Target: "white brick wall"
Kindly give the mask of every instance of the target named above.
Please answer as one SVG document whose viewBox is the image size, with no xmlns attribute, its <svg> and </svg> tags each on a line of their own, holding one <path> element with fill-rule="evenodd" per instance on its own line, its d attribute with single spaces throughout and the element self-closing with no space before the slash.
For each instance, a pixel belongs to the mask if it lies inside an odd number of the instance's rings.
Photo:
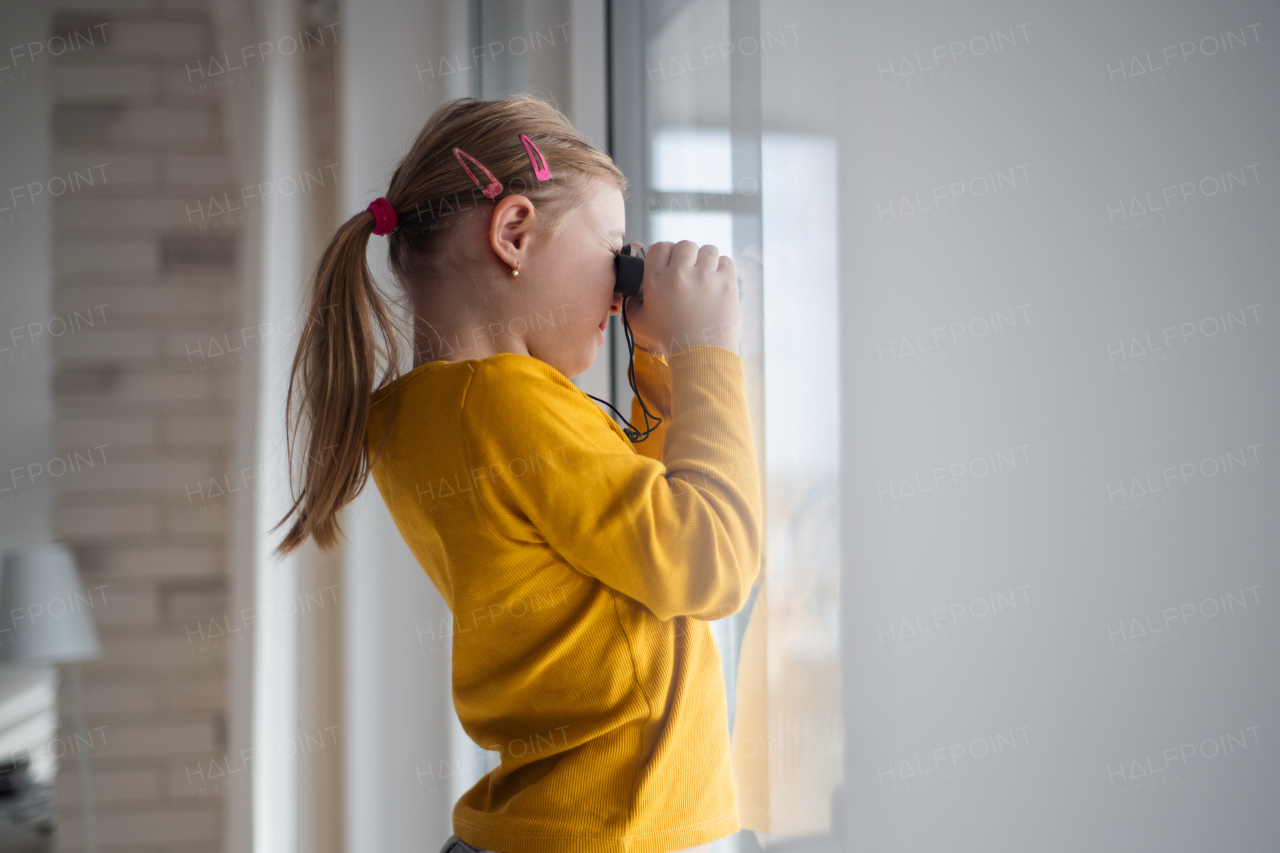
<svg viewBox="0 0 1280 853">
<path fill-rule="evenodd" d="M 110 127 L 108 135 L 111 140 L 122 143 L 133 143 L 150 150 L 160 149 L 165 143 L 174 142 L 198 143 L 208 140 L 217 126 L 212 111 L 201 107 L 174 106 L 170 107 L 144 107 L 128 108 L 120 112 Z"/>
<path fill-rule="evenodd" d="M 83 175 L 87 174 L 96 180 L 102 178 L 102 183 L 89 187 L 84 180 L 77 179 L 77 194 L 96 195 L 107 193 L 117 193 L 123 189 L 152 189 L 158 183 L 160 174 L 159 155 L 152 153 L 127 153 L 112 149 L 95 149 L 78 147 L 74 152 L 64 151 L 54 156 L 54 174 L 64 176 L 74 172 Z"/>
<path fill-rule="evenodd" d="M 100 849 L 106 853 L 114 848 L 137 851 L 144 849 L 141 845 L 183 844 L 183 850 L 194 850 L 198 848 L 186 846 L 189 842 L 212 842 L 218 837 L 220 830 L 221 811 L 219 806 L 192 807 L 179 801 L 173 805 L 162 808 L 127 808 L 121 803 L 117 808 L 98 815 L 96 825 Z M 59 850 L 75 850 L 82 849 L 78 842 L 83 838 L 83 828 L 80 819 L 68 816 L 63 818 L 59 834 Z"/>
<path fill-rule="evenodd" d="M 101 582 L 122 579 L 145 579 L 158 582 L 197 578 L 221 578 L 223 574 L 219 551 L 202 542 L 182 542 L 166 543 L 155 537 L 130 537 L 127 544 L 108 548 L 94 548 L 81 556 L 81 566 Z"/>
<path fill-rule="evenodd" d="M 110 316 L 160 319 L 174 319 L 190 322 L 225 316 L 235 310 L 235 293 L 229 289 L 215 289 L 206 285 L 173 283 L 164 285 L 156 284 L 75 286 L 70 284 L 56 288 L 54 298 L 54 312 L 63 314 L 75 310 L 83 311 L 94 305 L 107 303 Z"/>
<path fill-rule="evenodd" d="M 164 522 L 167 530 L 177 533 L 205 533 L 226 535 L 229 531 L 232 507 L 236 502 L 244 500 L 246 496 L 242 493 L 224 499 L 200 503 L 190 507 L 170 507 L 166 512 Z"/>
<path fill-rule="evenodd" d="M 156 800 L 160 792 L 161 772 L 153 767 L 99 771 L 93 777 L 95 801 L 105 805 L 117 803 L 136 803 Z M 57 796 L 59 800 L 71 801 L 79 798 L 78 777 L 75 773 L 64 773 L 59 775 L 57 782 Z"/>
<path fill-rule="evenodd" d="M 63 503 L 55 510 L 54 535 L 61 540 L 73 542 L 91 540 L 98 541 L 115 538 L 132 538 L 160 533 L 160 508 L 151 504 L 140 503 L 128 504 L 115 500 L 109 503 L 81 505 Z"/>
<path fill-rule="evenodd" d="M 207 25 L 190 22 L 119 19 L 111 26 L 108 53 L 131 56 L 180 57 L 207 55 L 209 51 L 210 35 Z"/>
<path fill-rule="evenodd" d="M 187 186 L 185 185 L 224 187 L 231 182 L 231 171 L 227 156 L 221 153 L 188 153 L 166 155 L 163 159 L 164 178 L 170 185 Z"/>
<path fill-rule="evenodd" d="M 54 0 L 51 5 L 55 12 L 80 12 L 100 10 L 115 12 L 138 11 L 146 12 L 150 11 L 157 5 L 155 0 Z"/>
<path fill-rule="evenodd" d="M 136 328 L 105 328 L 94 330 L 79 330 L 51 338 L 53 356 L 64 363 L 76 361 L 92 361 L 109 358 L 115 361 L 132 361 L 148 362 L 154 360 L 159 348 L 159 334 L 152 330 Z"/>
<path fill-rule="evenodd" d="M 173 680 L 161 686 L 163 703 L 165 708 L 178 711 L 203 710 L 217 710 L 223 708 L 227 689 L 227 680 L 222 677 L 193 677 Z"/>
<path fill-rule="evenodd" d="M 54 199 L 56 284 L 52 310 L 58 317 L 98 308 L 93 325 L 52 336 L 59 453 L 65 454 L 105 445 L 105 462 L 59 476 L 55 532 L 78 551 L 86 587 L 96 588 L 93 612 L 105 648 L 102 658 L 83 665 L 89 726 L 104 737 L 88 751 L 94 775 L 98 833 L 102 851 L 220 851 L 226 780 L 187 781 L 190 768 L 226 761 L 227 650 L 248 637 L 251 625 L 228 613 L 225 550 L 231 511 L 226 501 L 201 495 L 211 481 L 237 476 L 229 467 L 236 402 L 232 391 L 241 360 L 188 355 L 187 344 L 239 332 L 235 255 L 178 242 L 174 238 L 236 238 L 234 226 L 200 229 L 210 196 L 239 192 L 229 164 L 218 91 L 193 92 L 183 79 L 187 64 L 209 60 L 213 40 L 204 0 L 55 0 L 64 22 L 106 21 L 106 44 L 57 57 L 52 69 L 56 176 L 93 176 Z M 62 757 L 58 783 L 58 850 L 81 850 L 82 824 L 75 754 Z M 65 688 L 60 697 L 61 737 L 70 738 L 71 713 Z M 213 625 L 242 629 L 215 638 Z"/>
<path fill-rule="evenodd" d="M 235 422 L 229 417 L 220 417 L 211 415 L 201 417 L 177 416 L 164 419 L 163 432 L 165 442 L 175 446 L 198 445 L 225 445 L 231 441 Z"/>
<path fill-rule="evenodd" d="M 57 273 L 98 272 L 156 272 L 159 268 L 159 252 L 157 243 L 153 240 L 131 239 L 97 240 L 89 239 L 58 239 L 55 244 L 55 269 Z"/>
<path fill-rule="evenodd" d="M 148 98 L 155 94 L 158 88 L 158 77 L 154 68 L 146 64 L 127 64 L 105 65 L 78 64 L 74 66 L 60 66 L 52 69 L 52 90 L 55 96 L 61 98 Z"/>
<path fill-rule="evenodd" d="M 109 446 L 104 449 L 105 462 L 100 459 L 90 468 L 84 465 L 79 469 L 62 475 L 59 485 L 65 495 L 80 497 L 82 492 L 125 491 L 157 493 L 168 500 L 193 494 L 198 502 L 204 492 L 195 491 L 214 478 L 215 465 L 210 461 L 193 459 L 119 458 L 120 453 L 108 454 Z"/>
<path fill-rule="evenodd" d="M 139 679 L 122 679 L 117 681 L 85 685 L 86 704 L 102 714 L 107 714 L 120 719 L 126 719 L 146 714 L 154 714 L 160 707 L 157 695 L 159 687 L 150 681 Z M 69 719 L 73 712 L 69 699 L 69 691 L 60 691 L 60 712 Z M 97 732 L 93 732 L 94 742 L 110 737 L 110 726 L 101 733 L 104 737 L 100 739 Z M 109 589 L 107 595 L 109 599 L 113 594 Z"/>
<path fill-rule="evenodd" d="M 153 196 L 135 197 L 97 197 L 78 193 L 61 199 L 57 208 L 56 227 L 67 232 L 90 230 L 99 232 L 112 231 L 126 237 L 138 232 L 152 232 L 171 228 L 175 223 L 184 224 L 193 218 L 199 218 L 201 210 L 197 199 Z"/>
<path fill-rule="evenodd" d="M 60 418 L 57 427 L 58 442 L 61 446 L 78 447 L 91 447 L 98 443 L 105 443 L 112 447 L 126 448 L 136 446 L 150 446 L 157 443 L 158 429 L 154 419 L 142 416 L 88 416 L 79 417 L 67 416 Z"/>
<path fill-rule="evenodd" d="M 210 79 L 202 79 L 199 70 L 194 67 L 194 59 L 188 63 L 166 64 L 160 69 L 161 83 L 165 95 L 177 101 L 195 103 L 216 101 L 222 89 L 213 85 Z M 207 65 L 210 56 L 206 55 L 201 60 Z"/>
<path fill-rule="evenodd" d="M 199 754 L 217 749 L 217 736 L 214 725 L 207 721 L 195 720 L 148 721 L 138 714 L 130 715 L 133 722 L 107 725 L 91 750 L 95 758 L 131 758 L 165 756 L 193 762 Z M 95 728 L 91 721 L 90 728 Z"/>
</svg>

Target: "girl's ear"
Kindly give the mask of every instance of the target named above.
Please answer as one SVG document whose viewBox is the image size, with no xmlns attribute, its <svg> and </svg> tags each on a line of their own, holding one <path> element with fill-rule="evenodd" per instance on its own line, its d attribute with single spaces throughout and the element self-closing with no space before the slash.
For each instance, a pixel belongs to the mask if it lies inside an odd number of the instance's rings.
<svg viewBox="0 0 1280 853">
<path fill-rule="evenodd" d="M 489 239 L 492 249 L 507 266 L 514 267 L 520 258 L 532 233 L 536 212 L 531 201 L 523 195 L 510 195 L 500 200 L 496 206 L 489 227 Z"/>
</svg>

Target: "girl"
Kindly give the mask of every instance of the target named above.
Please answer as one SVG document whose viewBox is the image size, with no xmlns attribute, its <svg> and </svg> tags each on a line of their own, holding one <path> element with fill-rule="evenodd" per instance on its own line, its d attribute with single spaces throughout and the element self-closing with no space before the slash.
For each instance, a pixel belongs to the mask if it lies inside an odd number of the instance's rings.
<svg viewBox="0 0 1280 853">
<path fill-rule="evenodd" d="M 372 475 L 406 542 L 453 613 L 452 684 L 455 708 L 466 734 L 502 761 L 457 801 L 446 851 L 616 853 L 700 850 L 740 829 L 720 657 L 706 622 L 736 613 L 749 597 L 760 563 L 760 493 L 738 344 L 739 305 L 733 261 L 688 241 L 654 244 L 645 258 L 641 303 L 615 295 L 614 259 L 623 243 L 625 176 L 552 106 L 531 96 L 497 100 L 458 99 L 445 104 L 427 122 L 381 198 L 341 226 L 319 263 L 290 386 L 289 434 L 306 423 L 300 482 L 281 552 L 311 539 L 324 549 L 338 542 L 338 514 Z M 647 431 L 624 430 L 570 380 L 592 365 L 609 317 L 619 311 L 634 341 L 632 421 L 643 415 Z M 369 234 L 388 235 L 390 264 L 413 311 L 413 368 L 397 378 L 396 325 L 364 261 Z"/>
</svg>

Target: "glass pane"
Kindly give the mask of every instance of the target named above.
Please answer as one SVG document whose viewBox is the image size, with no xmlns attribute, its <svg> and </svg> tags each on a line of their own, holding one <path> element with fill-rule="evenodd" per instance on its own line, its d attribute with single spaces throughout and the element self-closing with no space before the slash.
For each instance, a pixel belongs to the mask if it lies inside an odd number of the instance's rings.
<svg viewBox="0 0 1280 853">
<path fill-rule="evenodd" d="M 768 729 L 753 734 L 770 758 L 767 767 L 768 819 L 774 834 L 810 835 L 830 829 L 831 794 L 842 780 L 842 736 L 838 615 L 840 596 L 839 524 L 838 217 L 835 183 L 794 179 L 798 175 L 836 174 L 836 142 L 829 136 L 765 133 L 762 146 L 764 245 L 764 382 L 768 532 L 767 570 L 768 690 L 763 696 L 769 710 Z M 752 749 L 752 732 L 738 732 L 744 764 Z M 740 701 L 755 701 L 761 693 L 741 690 Z"/>
<path fill-rule="evenodd" d="M 788 19 L 763 28 L 758 5 L 717 0 L 649 0 L 637 6 L 614 3 L 614 156 L 633 181 L 627 215 L 629 240 L 711 243 L 736 261 L 742 298 L 742 354 L 765 501 L 765 554 L 759 586 L 743 612 L 711 624 L 724 669 L 743 832 L 716 844 L 716 851 L 759 850 L 755 829 L 771 835 L 814 836 L 830 833 L 832 793 L 843 779 L 839 615 L 839 446 L 837 145 L 833 134 L 791 115 L 791 101 L 764 98 L 771 74 L 785 77 L 797 51 L 778 50 L 797 41 Z M 767 36 L 772 52 L 757 49 Z"/>
</svg>

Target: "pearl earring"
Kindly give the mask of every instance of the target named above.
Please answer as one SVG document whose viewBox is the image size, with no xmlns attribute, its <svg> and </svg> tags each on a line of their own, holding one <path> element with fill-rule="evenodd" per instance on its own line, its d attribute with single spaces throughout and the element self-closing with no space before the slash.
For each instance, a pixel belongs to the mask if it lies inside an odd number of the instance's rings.
<svg viewBox="0 0 1280 853">
<path fill-rule="evenodd" d="M 518 269 L 520 261 L 517 260 L 516 267 L 512 269 L 509 273 L 511 277 L 515 277 L 519 275 L 519 271 Z"/>
</svg>

